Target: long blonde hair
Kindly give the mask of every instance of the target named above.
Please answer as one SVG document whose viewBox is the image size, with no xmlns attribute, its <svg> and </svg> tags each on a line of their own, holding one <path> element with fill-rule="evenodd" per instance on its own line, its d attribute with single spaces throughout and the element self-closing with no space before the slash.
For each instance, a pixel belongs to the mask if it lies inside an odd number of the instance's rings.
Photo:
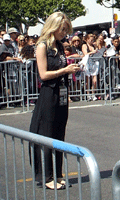
<svg viewBox="0 0 120 200">
<path fill-rule="evenodd" d="M 68 33 L 66 34 L 71 34 L 72 32 L 72 25 L 70 20 L 64 13 L 60 12 L 54 12 L 54 13 L 50 15 L 47 19 L 41 32 L 41 35 L 36 44 L 37 45 L 41 42 L 45 41 L 47 44 L 47 48 L 50 47 L 52 48 L 53 46 L 54 40 L 55 42 L 54 32 L 58 30 L 63 24 L 65 21 L 68 27 Z"/>
</svg>

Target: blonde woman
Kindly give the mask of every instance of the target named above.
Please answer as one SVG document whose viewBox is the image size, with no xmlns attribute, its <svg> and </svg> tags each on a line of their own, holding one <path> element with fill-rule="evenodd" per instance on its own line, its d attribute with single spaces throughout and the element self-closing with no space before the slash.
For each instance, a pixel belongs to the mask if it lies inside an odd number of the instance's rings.
<svg viewBox="0 0 120 200">
<path fill-rule="evenodd" d="M 68 115 L 68 74 L 77 72 L 80 68 L 75 64 L 71 64 L 67 66 L 66 58 L 64 53 L 64 49 L 60 41 L 68 34 L 72 34 L 72 27 L 70 21 L 64 13 L 60 12 L 56 12 L 51 15 L 47 19 L 43 28 L 41 32 L 41 35 L 37 43 L 36 56 L 39 74 L 42 81 L 42 84 L 39 97 L 36 104 L 30 126 L 30 131 L 41 135 L 56 139 L 63 141 L 65 136 L 65 131 Z M 54 189 L 53 171 L 51 150 L 45 147 L 45 169 L 46 187 L 50 189 Z M 62 152 L 56 152 L 56 163 L 57 185 L 57 189 L 65 189 L 65 182 L 62 177 Z M 35 178 L 39 183 L 39 185 L 42 185 L 42 173 L 40 149 L 40 145 L 35 145 Z"/>
<path fill-rule="evenodd" d="M 21 50 L 25 45 L 26 44 L 25 41 L 25 37 L 23 35 L 19 35 L 18 38 L 18 43 L 19 55 L 21 51 Z"/>
</svg>

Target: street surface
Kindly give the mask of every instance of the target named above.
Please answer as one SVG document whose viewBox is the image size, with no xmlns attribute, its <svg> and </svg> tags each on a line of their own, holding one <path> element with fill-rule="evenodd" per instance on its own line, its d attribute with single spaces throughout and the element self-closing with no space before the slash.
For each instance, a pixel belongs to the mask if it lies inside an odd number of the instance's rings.
<svg viewBox="0 0 120 200">
<path fill-rule="evenodd" d="M 76 102 L 70 103 L 69 110 L 69 115 L 67 127 L 66 132 L 66 142 L 86 147 L 92 152 L 95 157 L 99 167 L 101 178 L 101 191 L 103 200 L 112 200 L 112 171 L 115 164 L 120 158 L 120 106 L 119 100 L 114 102 L 117 104 L 111 105 L 106 105 L 105 107 L 102 101 L 90 102 Z M 32 112 L 21 112 L 22 109 L 17 107 L 18 108 L 0 109 L 0 123 L 14 127 L 24 130 L 29 131 L 29 127 L 32 114 Z M 69 165 L 68 169 L 69 173 L 69 182 L 72 183 L 72 187 L 69 190 L 71 200 L 78 200 L 78 181 L 76 161 L 75 157 L 69 155 Z M 22 192 L 23 188 L 21 160 L 20 156 L 21 156 L 20 142 L 17 140 L 16 145 L 17 154 L 16 157 L 19 158 L 16 162 L 18 175 L 17 176 L 17 183 L 19 187 L 18 192 L 18 200 L 23 200 L 24 197 Z M 83 200 L 90 200 L 89 192 L 90 194 L 90 185 L 88 176 L 88 172 L 85 165 L 82 160 L 81 164 L 82 166 L 81 174 L 82 178 Z M 26 181 L 27 199 L 31 199 L 32 196 L 30 188 L 32 187 L 31 174 L 31 168 L 29 164 L 28 151 L 28 144 L 29 143 L 25 142 L 25 149 L 26 153 L 25 158 L 27 171 L 26 174 Z M 11 152 L 8 158 L 9 172 L 9 181 L 11 185 L 10 200 L 15 200 L 14 194 L 13 185 L 14 184 L 13 169 L 12 153 Z M 2 181 L 4 178 L 4 149 L 2 149 L 1 154 L 0 171 Z M 42 189 L 36 186 L 36 199 L 42 200 Z M 65 195 L 66 195 L 66 190 L 58 191 L 59 200 L 67 199 Z M 54 192 L 50 190 L 47 190 L 47 199 L 50 200 L 54 199 Z M 11 143 L 12 141 L 9 137 L 7 144 L 10 153 L 12 150 Z M 5 188 L 4 190 L 5 182 L 2 186 L 2 191 L 3 199 L 5 199 Z M 3 147 L 3 138 L 4 137 L 0 136 L 0 147 L 4 148 Z M 32 111 L 34 107 L 30 106 L 30 108 Z"/>
</svg>

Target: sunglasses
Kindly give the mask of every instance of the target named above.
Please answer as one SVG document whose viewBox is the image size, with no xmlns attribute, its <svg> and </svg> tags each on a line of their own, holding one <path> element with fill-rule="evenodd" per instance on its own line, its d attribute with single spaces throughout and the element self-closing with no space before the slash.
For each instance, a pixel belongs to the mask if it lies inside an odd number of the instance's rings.
<svg viewBox="0 0 120 200">
<path fill-rule="evenodd" d="M 22 41 L 26 41 L 24 40 L 19 40 Z"/>
</svg>

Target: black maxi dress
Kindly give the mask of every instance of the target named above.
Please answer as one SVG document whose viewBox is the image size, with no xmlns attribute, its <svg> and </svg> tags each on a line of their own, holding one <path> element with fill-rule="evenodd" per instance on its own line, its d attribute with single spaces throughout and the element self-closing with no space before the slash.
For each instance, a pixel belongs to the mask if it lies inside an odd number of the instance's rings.
<svg viewBox="0 0 120 200">
<path fill-rule="evenodd" d="M 39 97 L 37 101 L 31 121 L 30 128 L 30 132 L 31 132 L 48 137 L 59 140 L 64 141 L 65 133 L 65 129 L 67 121 L 68 115 L 68 76 L 67 74 L 57 78 L 42 82 L 42 84 Z M 66 66 L 67 64 L 62 44 L 58 41 L 56 43 L 58 51 L 57 53 L 53 50 L 49 48 L 47 51 L 47 60 L 48 66 L 47 70 L 51 71 L 56 70 L 57 70 Z M 35 180 L 42 183 L 42 176 L 41 155 L 40 146 L 35 144 L 34 147 L 35 170 Z M 51 150 L 45 147 L 45 174 L 46 182 L 53 176 L 52 155 L 52 154 Z M 57 178 L 62 176 L 62 153 L 57 151 L 56 154 L 56 168 Z M 60 94 L 60 88 L 62 87 L 66 88 L 66 99 L 63 100 Z"/>
</svg>

